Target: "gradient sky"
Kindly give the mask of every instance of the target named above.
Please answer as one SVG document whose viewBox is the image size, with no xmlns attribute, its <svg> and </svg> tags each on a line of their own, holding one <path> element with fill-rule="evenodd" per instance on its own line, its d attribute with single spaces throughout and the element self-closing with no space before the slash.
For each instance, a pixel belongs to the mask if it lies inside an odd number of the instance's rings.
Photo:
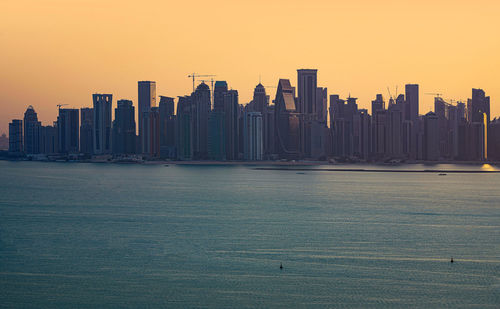
<svg viewBox="0 0 500 309">
<path fill-rule="evenodd" d="M 239 91 L 241 103 L 248 103 L 261 74 L 263 85 L 275 86 L 279 78 L 289 78 L 296 86 L 296 68 L 318 68 L 318 86 L 328 87 L 328 93 L 359 97 L 360 108 L 368 108 L 376 93 L 382 93 L 387 100 L 387 85 L 393 91 L 397 84 L 402 92 L 405 83 L 419 83 L 421 91 L 420 114 L 426 113 L 433 106 L 433 97 L 423 93 L 438 92 L 451 99 L 465 99 L 471 96 L 471 88 L 482 88 L 491 96 L 492 116 L 500 114 L 500 44 L 500 1 L 422 0 L 418 1 L 358 0 L 343 1 L 313 0 L 194 1 L 54 0 L 0 0 L 0 133 L 7 132 L 11 118 L 21 118 L 28 105 L 33 105 L 43 123 L 48 124 L 55 120 L 59 103 L 78 108 L 92 105 L 91 93 L 113 93 L 115 105 L 118 98 L 132 99 L 137 106 L 137 80 L 156 80 L 158 95 L 176 96 L 190 93 L 193 85 L 187 75 L 191 72 L 217 75 L 217 79 L 227 80 L 230 87 Z M 274 98 L 275 88 L 268 88 L 268 93 Z"/>
</svg>

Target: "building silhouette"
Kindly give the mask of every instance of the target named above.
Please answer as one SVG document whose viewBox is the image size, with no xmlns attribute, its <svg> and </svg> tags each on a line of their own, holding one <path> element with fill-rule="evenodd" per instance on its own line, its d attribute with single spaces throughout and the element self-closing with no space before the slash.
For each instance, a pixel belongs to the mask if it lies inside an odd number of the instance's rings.
<svg viewBox="0 0 500 309">
<path fill-rule="evenodd" d="M 208 159 L 208 116 L 211 109 L 211 95 L 209 86 L 202 82 L 196 89 L 192 96 L 193 102 L 192 114 L 193 124 L 193 153 L 195 159 Z"/>
<path fill-rule="evenodd" d="M 193 159 L 193 130 L 192 107 L 192 101 L 191 96 L 184 96 L 178 98 L 177 110 L 176 117 L 177 121 L 176 136 L 176 142 L 177 158 L 180 160 L 189 160 Z"/>
<path fill-rule="evenodd" d="M 58 136 L 58 145 L 59 153 L 64 154 L 74 154 L 79 152 L 79 109 L 67 109 L 59 108 L 59 115 L 57 120 Z"/>
<path fill-rule="evenodd" d="M 113 133 L 112 137 L 113 151 L 114 154 L 136 154 L 136 134 L 135 113 L 135 109 L 131 100 L 118 100 L 115 110 L 115 119 L 113 122 Z"/>
<path fill-rule="evenodd" d="M 152 81 L 138 81 L 138 108 L 139 140 L 142 141 L 143 139 L 142 135 L 143 129 L 143 125 L 142 127 L 144 117 L 144 113 L 150 111 L 151 107 L 156 107 L 156 82 Z M 144 147 L 143 149 L 141 145 L 141 152 L 144 152 Z"/>
<path fill-rule="evenodd" d="M 227 160 L 237 160 L 239 152 L 239 115 L 238 92 L 235 90 L 229 90 L 224 96 L 223 100 L 224 104 L 224 108 L 225 122 L 224 126 L 225 130 L 225 145 L 226 149 L 225 151 Z"/>
<path fill-rule="evenodd" d="M 23 127 L 22 120 L 18 119 L 13 119 L 11 123 L 9 123 L 9 153 L 16 154 L 20 154 L 24 151 L 23 144 Z"/>
<path fill-rule="evenodd" d="M 160 120 L 160 156 L 163 158 L 176 159 L 175 135 L 176 137 L 176 122 L 175 109 L 174 98 L 164 96 L 160 96 L 159 106 Z"/>
<path fill-rule="evenodd" d="M 311 158 L 312 156 L 312 138 L 313 130 L 312 132 L 313 123 L 317 118 L 317 113 L 316 109 L 317 105 L 317 69 L 297 69 L 298 93 L 297 110 L 300 116 L 300 153 L 302 157 Z"/>
<path fill-rule="evenodd" d="M 38 120 L 37 114 L 32 106 L 30 105 L 24 114 L 24 145 L 23 143 L 24 149 L 25 154 L 36 154 L 40 153 L 40 144 L 41 124 Z"/>
<path fill-rule="evenodd" d="M 112 150 L 112 131 L 111 133 L 112 125 L 112 94 L 93 94 L 93 154 L 98 155 L 111 154 Z"/>
<path fill-rule="evenodd" d="M 94 151 L 93 146 L 93 139 L 94 108 L 81 108 L 80 111 L 80 152 L 87 155 L 91 155 Z"/>
<path fill-rule="evenodd" d="M 297 110 L 295 99 L 295 90 L 291 85 L 289 79 L 280 79 L 278 85 L 274 102 L 275 102 L 275 131 L 274 129 L 275 137 L 276 151 L 279 157 L 283 158 L 294 159 L 299 158 L 301 154 L 300 141 L 301 135 L 300 118 L 300 114 Z"/>
<path fill-rule="evenodd" d="M 228 86 L 226 81 L 217 81 L 215 82 L 214 91 L 214 95 L 213 110 L 217 112 L 224 112 L 224 97 L 225 95 L 228 91 Z"/>
<path fill-rule="evenodd" d="M 263 121 L 261 112 L 245 112 L 243 116 L 243 126 L 244 160 L 259 161 L 263 159 Z"/>
</svg>

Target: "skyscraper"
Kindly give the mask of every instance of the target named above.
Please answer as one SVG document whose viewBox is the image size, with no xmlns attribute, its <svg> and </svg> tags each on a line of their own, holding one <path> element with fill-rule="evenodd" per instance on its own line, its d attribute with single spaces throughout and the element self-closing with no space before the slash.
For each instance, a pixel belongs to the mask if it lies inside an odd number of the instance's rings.
<svg viewBox="0 0 500 309">
<path fill-rule="evenodd" d="M 253 105 L 253 111 L 264 113 L 269 104 L 269 98 L 266 94 L 266 91 L 264 87 L 260 82 L 255 88 L 254 90 L 252 103 Z"/>
<path fill-rule="evenodd" d="M 223 112 L 224 110 L 224 97 L 228 90 L 228 86 L 226 81 L 217 81 L 215 82 L 214 91 L 214 103 L 213 110 L 219 112 Z"/>
<path fill-rule="evenodd" d="M 229 90 L 224 96 L 223 101 L 224 99 L 225 129 L 225 135 L 226 157 L 229 160 L 237 160 L 239 152 L 239 122 L 238 124 L 239 117 L 238 113 L 239 109 L 238 98 L 238 92 L 235 90 Z"/>
<path fill-rule="evenodd" d="M 77 153 L 79 150 L 79 109 L 65 109 L 59 108 L 59 115 L 57 119 L 58 137 L 58 143 L 59 153 L 66 154 L 73 153 Z"/>
<path fill-rule="evenodd" d="M 175 142 L 176 131 L 175 124 L 176 119 L 174 113 L 174 98 L 164 96 L 160 96 L 159 106 L 160 120 L 160 156 L 163 158 L 172 158 L 172 159 L 176 157 Z"/>
<path fill-rule="evenodd" d="M 160 113 L 158 107 L 151 107 L 149 112 L 143 112 L 143 135 L 141 136 L 142 152 L 145 155 L 151 158 L 158 158 L 160 155 Z"/>
<path fill-rule="evenodd" d="M 226 160 L 226 154 L 225 137 L 226 133 L 225 126 L 225 116 L 224 112 L 214 110 L 209 113 L 208 128 L 208 153 L 209 159 L 213 160 L 222 161 Z"/>
<path fill-rule="evenodd" d="M 193 132 L 193 151 L 195 159 L 208 159 L 208 115 L 211 109 L 211 101 L 210 88 L 203 81 L 196 89 L 193 95 Z"/>
<path fill-rule="evenodd" d="M 54 126 L 42 126 L 41 128 L 40 143 L 40 152 L 47 155 L 56 154 L 58 151 L 58 130 L 57 125 L 52 125 Z"/>
<path fill-rule="evenodd" d="M 135 110 L 132 101 L 128 100 L 117 100 L 117 108 L 115 108 L 115 119 L 113 122 L 113 136 L 112 141 L 114 154 L 134 154 L 136 151 L 136 138 L 135 115 Z"/>
<path fill-rule="evenodd" d="M 430 112 L 425 115 L 424 120 L 424 148 L 424 159 L 430 161 L 435 161 L 439 159 L 439 118 L 434 112 Z"/>
<path fill-rule="evenodd" d="M 94 112 L 93 108 L 81 108 L 80 111 L 80 151 L 81 153 L 89 155 L 93 153 L 93 132 Z"/>
<path fill-rule="evenodd" d="M 244 159 L 254 161 L 262 160 L 263 156 L 263 141 L 262 118 L 262 114 L 259 112 L 245 112 L 243 116 L 243 130 L 244 152 Z"/>
<path fill-rule="evenodd" d="M 418 138 L 420 129 L 419 112 L 419 88 L 418 84 L 407 84 L 405 87 L 406 106 L 405 110 L 406 120 L 409 120 L 411 125 L 409 135 L 409 157 L 412 159 L 422 159 L 418 157 L 419 152 L 419 140 Z"/>
<path fill-rule="evenodd" d="M 275 139 L 276 151 L 280 158 L 294 159 L 298 158 L 300 154 L 300 123 L 295 100 L 295 90 L 291 85 L 289 79 L 280 79 L 278 85 L 274 102 L 275 102 L 275 131 L 274 129 Z"/>
<path fill-rule="evenodd" d="M 192 105 L 191 96 L 183 96 L 178 99 L 176 118 L 177 122 L 176 137 L 176 145 L 177 155 L 178 159 L 183 160 L 191 160 L 193 157 L 193 136 Z"/>
<path fill-rule="evenodd" d="M 139 134 L 139 140 L 142 140 L 142 133 L 143 129 L 142 125 L 143 117 L 144 112 L 149 112 L 151 107 L 156 107 L 156 83 L 153 81 L 138 81 L 138 112 Z"/>
<path fill-rule="evenodd" d="M 40 153 L 40 133 L 41 123 L 38 121 L 37 114 L 32 106 L 30 105 L 24 114 L 24 152 L 27 154 L 36 154 Z"/>
<path fill-rule="evenodd" d="M 23 151 L 23 133 L 22 120 L 17 119 L 13 119 L 11 123 L 9 123 L 9 153 L 16 154 L 21 154 Z"/>
<path fill-rule="evenodd" d="M 97 155 L 108 154 L 112 153 L 112 143 L 111 139 L 112 137 L 111 133 L 112 127 L 112 94 L 93 94 L 93 108 L 94 112 L 93 131 L 93 153 Z"/>
<path fill-rule="evenodd" d="M 300 114 L 300 148 L 301 156 L 309 158 L 312 156 L 312 146 L 313 134 L 312 129 L 313 125 L 313 121 L 317 120 L 317 113 L 316 109 L 317 105 L 317 69 L 299 69 L 298 71 L 298 111 Z"/>
</svg>

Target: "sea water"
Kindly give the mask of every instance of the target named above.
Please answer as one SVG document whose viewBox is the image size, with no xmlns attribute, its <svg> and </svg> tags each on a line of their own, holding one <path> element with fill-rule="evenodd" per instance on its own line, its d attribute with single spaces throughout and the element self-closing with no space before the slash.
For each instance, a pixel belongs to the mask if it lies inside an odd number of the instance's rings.
<svg viewBox="0 0 500 309">
<path fill-rule="evenodd" d="M 500 302 L 500 174 L 449 174 L 440 177 L 437 173 L 386 173 L 262 170 L 243 165 L 140 165 L 21 162 L 0 161 L 0 307 L 27 308 L 102 308 L 111 307 L 222 308 L 407 307 L 437 308 L 450 307 L 499 308 Z M 437 166 L 403 165 L 398 169 L 414 169 L 481 170 L 482 166 L 441 165 Z M 365 165 L 354 168 L 385 168 Z"/>
</svg>

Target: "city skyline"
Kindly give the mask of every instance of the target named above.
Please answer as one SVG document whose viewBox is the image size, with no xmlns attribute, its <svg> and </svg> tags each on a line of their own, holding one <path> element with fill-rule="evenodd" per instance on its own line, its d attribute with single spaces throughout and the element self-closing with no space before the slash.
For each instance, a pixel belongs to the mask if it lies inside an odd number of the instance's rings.
<svg viewBox="0 0 500 309">
<path fill-rule="evenodd" d="M 132 100 L 118 99 L 114 121 L 112 115 L 112 94 L 92 94 L 94 107 L 78 110 L 59 106 L 57 120 L 50 126 L 43 126 L 31 104 L 27 109 L 22 120 L 13 119 L 9 124 L 9 154 L 17 157 L 34 155 L 43 160 L 108 160 L 212 160 L 216 161 L 261 160 L 304 160 L 352 162 L 365 161 L 371 162 L 460 161 L 477 161 L 498 160 L 500 156 L 500 119 L 491 117 L 491 100 L 484 90 L 472 87 L 472 95 L 466 102 L 444 99 L 440 93 L 423 93 L 434 96 L 434 110 L 420 114 L 420 85 L 407 83 L 403 94 L 391 93 L 387 105 L 382 94 L 376 94 L 369 112 L 358 105 L 357 98 L 350 95 L 344 100 L 337 94 L 328 95 L 328 88 L 318 86 L 318 69 L 297 69 L 297 88 L 287 79 L 279 79 L 273 100 L 261 83 L 255 87 L 252 101 L 247 104 L 240 104 L 238 90 L 231 89 L 226 81 L 210 81 L 213 89 L 202 80 L 194 90 L 197 79 L 193 73 L 193 93 L 179 97 L 176 109 L 173 97 L 161 96 L 156 107 L 156 81 L 137 81 L 137 88 L 139 97 L 137 114 Z M 136 131 L 136 121 L 140 127 Z"/>
<path fill-rule="evenodd" d="M 88 93 L 112 93 L 116 99 L 125 98 L 137 102 L 136 80 L 153 80 L 157 82 L 157 93 L 176 97 L 190 92 L 192 85 L 187 76 L 191 72 L 217 75 L 216 79 L 230 81 L 232 88 L 238 89 L 241 104 L 249 102 L 260 75 L 265 86 L 275 86 L 278 78 L 290 78 L 295 85 L 295 69 L 311 67 L 319 70 L 319 85 L 345 98 L 349 93 L 359 98 L 359 107 L 368 109 L 374 94 L 381 93 L 387 98 L 387 85 L 394 91 L 396 84 L 401 93 L 405 83 L 419 83 L 422 92 L 443 93 L 446 99 L 467 100 L 471 88 L 483 88 L 492 98 L 492 115 L 500 115 L 500 106 L 493 101 L 500 96 L 498 84 L 500 61 L 498 57 L 500 43 L 494 32 L 500 25 L 497 17 L 500 7 L 497 1 L 478 1 L 473 4 L 463 1 L 422 1 L 417 4 L 387 1 L 356 1 L 347 3 L 317 0 L 306 4 L 295 1 L 252 2 L 174 3 L 165 4 L 155 1 L 128 3 L 113 1 L 50 1 L 41 3 L 36 1 L 4 1 L 0 13 L 1 36 L 5 47 L 2 51 L 0 81 L 3 85 L 0 94 L 0 133 L 7 133 L 7 123 L 16 115 L 20 115 L 28 105 L 36 105 L 42 122 L 47 125 L 56 117 L 55 104 L 65 104 L 77 108 L 91 105 Z M 433 96 L 420 95 L 421 114 L 433 108 Z M 103 14 L 107 22 L 96 22 Z"/>
<path fill-rule="evenodd" d="M 412 85 L 419 85 L 419 98 L 418 115 L 423 116 L 429 112 L 434 111 L 435 105 L 435 98 L 439 97 L 448 102 L 460 102 L 466 104 L 468 99 L 470 99 L 470 89 L 480 89 L 490 94 L 484 87 L 471 87 L 467 89 L 468 93 L 464 98 L 458 99 L 451 98 L 440 92 L 424 92 L 420 83 L 405 83 L 392 87 L 388 86 L 378 92 L 373 93 L 367 102 L 362 102 L 355 92 L 350 92 L 346 94 L 340 94 L 320 81 L 317 85 L 337 95 L 341 98 L 355 97 L 360 109 L 367 109 L 372 115 L 373 101 L 374 96 L 382 95 L 382 99 L 387 103 L 391 98 L 396 99 L 398 95 L 404 94 L 405 86 Z M 161 97 L 165 97 L 174 98 L 174 110 L 177 110 L 179 98 L 188 95 L 195 94 L 189 90 L 185 93 L 177 95 L 156 91 L 156 86 L 159 82 L 151 80 L 135 81 L 133 87 L 136 93 L 135 98 L 116 96 L 115 93 L 103 91 L 116 98 L 111 101 L 113 110 L 118 107 L 118 102 L 121 100 L 131 101 L 136 108 L 140 105 L 137 84 L 142 85 L 146 83 L 150 83 L 154 85 L 152 92 L 155 92 L 155 96 L 151 96 L 151 106 L 158 106 Z M 91 108 L 93 104 L 93 97 L 96 95 L 102 95 L 98 92 L 92 92 L 86 96 L 91 97 L 88 103 L 81 106 L 77 106 L 67 103 L 60 104 L 65 108 L 74 109 L 79 109 Z M 294 80 L 293 78 L 279 78 L 277 83 L 270 83 L 264 88 L 268 96 L 274 97 L 280 80 Z M 214 92 L 210 84 L 218 82 L 227 82 L 227 80 L 209 80 L 201 78 L 195 78 L 195 85 L 198 86 L 205 82 L 209 88 L 210 92 Z M 47 116 L 38 112 L 38 120 L 44 125 L 50 125 L 55 121 Z M 20 116 L 12 115 L 5 124 L 0 123 L 0 128 L 6 127 L 5 132 L 0 131 L 0 134 L 8 134 L 8 123 L 13 119 L 21 119 Z M 260 80 L 255 85 L 251 86 L 251 91 L 241 90 L 229 86 L 229 90 L 233 89 L 243 93 L 250 92 L 254 94 L 255 87 L 263 84 Z M 496 115 L 495 111 L 499 108 L 494 104 L 495 100 L 493 99 L 491 115 L 491 120 L 500 117 L 500 110 Z M 135 112 L 135 121 L 137 122 L 136 133 L 139 134 L 139 124 L 141 121 L 139 117 L 140 111 Z M 241 95 L 239 104 L 245 106 L 252 102 L 252 97 L 247 101 L 241 101 Z M 49 114 L 54 114 L 54 118 L 57 118 L 57 109 L 53 108 Z M 22 107 L 22 114 L 33 104 L 29 104 Z M 295 78 L 296 83 L 291 84 L 297 92 L 298 87 L 297 78 Z M 216 104 L 212 96 L 212 110 Z M 314 69 L 319 77 L 320 74 L 319 70 Z M 268 105 L 274 105 L 273 98 Z M 307 70 L 312 69 L 296 69 L 296 71 Z M 428 109 L 422 109 L 422 106 L 428 107 Z M 327 106 L 330 106 L 329 97 Z M 57 103 L 54 107 L 59 107 Z M 38 104 L 37 111 L 40 110 Z"/>
</svg>

